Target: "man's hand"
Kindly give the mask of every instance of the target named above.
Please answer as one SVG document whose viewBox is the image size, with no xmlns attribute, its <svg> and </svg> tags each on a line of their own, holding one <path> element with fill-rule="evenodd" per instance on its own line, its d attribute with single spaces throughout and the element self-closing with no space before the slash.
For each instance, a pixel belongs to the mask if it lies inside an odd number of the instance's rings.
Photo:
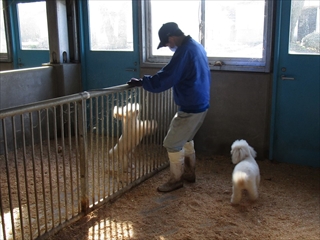
<svg viewBox="0 0 320 240">
<path fill-rule="evenodd" d="M 126 83 L 131 87 L 135 87 L 142 86 L 143 80 L 142 78 L 138 79 L 136 78 L 132 78 Z"/>
</svg>

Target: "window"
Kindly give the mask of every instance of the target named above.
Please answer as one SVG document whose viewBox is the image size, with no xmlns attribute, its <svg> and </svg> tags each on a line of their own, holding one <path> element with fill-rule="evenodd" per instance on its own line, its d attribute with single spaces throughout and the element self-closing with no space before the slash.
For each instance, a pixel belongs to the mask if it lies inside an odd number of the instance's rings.
<svg viewBox="0 0 320 240">
<path fill-rule="evenodd" d="M 6 29 L 7 29 L 7 23 L 6 12 L 3 4 L 3 0 L 0 0 L 1 11 L 0 14 L 0 61 L 3 62 L 10 62 L 11 60 L 10 52 L 10 48 L 8 44 L 9 42 L 9 40 Z"/>
<path fill-rule="evenodd" d="M 19 3 L 17 6 L 18 13 L 19 31 L 21 46 L 20 46 L 22 50 L 49 50 L 48 31 L 47 21 L 46 6 L 46 2 L 42 2 L 26 3 Z"/>
<path fill-rule="evenodd" d="M 303 1 L 299 0 L 292 0 L 291 5 L 291 16 L 289 42 L 289 54 L 297 54 L 320 55 L 320 2 L 313 0 L 307 0 Z"/>
<path fill-rule="evenodd" d="M 209 63 L 212 70 L 220 70 L 249 71 L 266 72 L 270 71 L 271 43 L 271 39 L 273 11 L 273 1 L 266 0 L 222 1 L 224 0 L 208 1 L 203 0 L 183 1 L 171 1 L 168 5 L 164 1 L 150 0 L 143 1 L 142 11 L 145 15 L 143 25 L 146 30 L 142 30 L 143 59 L 143 65 L 165 64 L 171 58 L 172 54 L 167 48 L 156 49 L 159 42 L 158 31 L 163 23 L 172 21 L 177 23 L 182 31 L 203 45 L 207 52 Z"/>
<path fill-rule="evenodd" d="M 133 31 L 132 12 L 132 8 L 131 1 L 99 1 L 89 0 L 88 3 L 89 12 L 90 46 L 90 50 L 95 51 L 133 51 Z"/>
</svg>

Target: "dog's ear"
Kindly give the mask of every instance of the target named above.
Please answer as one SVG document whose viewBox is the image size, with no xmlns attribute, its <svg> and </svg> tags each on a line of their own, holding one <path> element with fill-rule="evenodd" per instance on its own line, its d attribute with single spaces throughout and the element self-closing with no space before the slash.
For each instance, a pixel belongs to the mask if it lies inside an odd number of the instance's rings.
<svg viewBox="0 0 320 240">
<path fill-rule="evenodd" d="M 256 158 L 257 153 L 256 152 L 250 145 L 249 147 L 250 153 L 253 158 Z"/>
<path fill-rule="evenodd" d="M 234 148 L 234 150 L 233 148 L 231 152 L 232 154 L 232 160 L 233 164 L 235 164 L 239 163 L 242 159 L 242 154 L 243 156 L 242 149 L 240 148 Z"/>
<path fill-rule="evenodd" d="M 241 154 L 237 151 L 238 152 L 233 151 L 232 158 L 232 162 L 233 164 L 237 164 L 240 160 L 239 154 Z"/>
<path fill-rule="evenodd" d="M 118 106 L 115 106 L 113 112 L 114 119 L 115 118 L 120 118 L 122 115 L 122 109 L 120 106 L 118 109 Z"/>
</svg>

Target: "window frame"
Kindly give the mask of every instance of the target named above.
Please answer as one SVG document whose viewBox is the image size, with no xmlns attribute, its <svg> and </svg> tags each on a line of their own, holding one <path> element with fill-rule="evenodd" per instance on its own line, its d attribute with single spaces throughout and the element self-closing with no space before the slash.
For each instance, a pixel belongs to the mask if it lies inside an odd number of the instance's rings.
<svg viewBox="0 0 320 240">
<path fill-rule="evenodd" d="M 208 57 L 208 59 L 210 70 L 227 71 L 259 72 L 271 72 L 272 44 L 273 31 L 274 13 L 274 0 L 265 0 L 265 9 L 264 13 L 265 17 L 263 39 L 263 53 L 262 58 L 257 59 L 255 58 L 241 58 L 219 57 Z M 152 51 L 151 26 L 151 9 L 150 0 L 141 1 L 141 18 L 142 22 L 141 33 L 141 40 L 140 44 L 141 48 L 141 67 L 162 67 L 170 61 L 171 56 L 165 56 L 151 55 Z M 204 36 L 205 32 L 204 22 L 205 16 L 204 6 L 206 0 L 201 0 L 201 15 L 202 27 L 199 31 L 201 36 Z M 201 38 L 201 44 L 204 44 L 204 37 Z"/>
<path fill-rule="evenodd" d="M 7 1 L 3 0 L 2 0 L 3 8 L 3 17 L 4 22 L 5 34 L 7 49 L 7 53 L 1 53 L 0 51 L 0 62 L 7 63 L 13 62 L 12 61 L 12 52 L 10 36 L 9 31 L 9 21 L 8 8 Z"/>
</svg>

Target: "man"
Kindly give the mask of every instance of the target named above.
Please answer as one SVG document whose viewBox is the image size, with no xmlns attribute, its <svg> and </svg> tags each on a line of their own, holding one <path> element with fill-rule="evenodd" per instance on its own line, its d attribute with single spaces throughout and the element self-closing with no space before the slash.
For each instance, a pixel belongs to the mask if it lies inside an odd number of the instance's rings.
<svg viewBox="0 0 320 240">
<path fill-rule="evenodd" d="M 126 83 L 130 86 L 141 86 L 146 90 L 155 93 L 161 92 L 173 87 L 173 92 L 175 103 L 180 107 L 172 120 L 167 134 L 164 140 L 163 145 L 167 150 L 170 163 L 170 177 L 168 181 L 156 189 L 161 192 L 169 192 L 179 188 L 183 187 L 183 180 L 190 182 L 195 182 L 195 167 L 196 159 L 193 139 L 196 133 L 202 124 L 209 108 L 211 76 L 206 53 L 202 45 L 195 41 L 189 36 L 185 36 L 176 23 L 171 22 L 163 24 L 158 33 L 160 40 L 158 48 L 168 46 L 174 53 L 170 62 L 153 76 L 147 75 L 139 79 L 133 78 Z"/>
</svg>

